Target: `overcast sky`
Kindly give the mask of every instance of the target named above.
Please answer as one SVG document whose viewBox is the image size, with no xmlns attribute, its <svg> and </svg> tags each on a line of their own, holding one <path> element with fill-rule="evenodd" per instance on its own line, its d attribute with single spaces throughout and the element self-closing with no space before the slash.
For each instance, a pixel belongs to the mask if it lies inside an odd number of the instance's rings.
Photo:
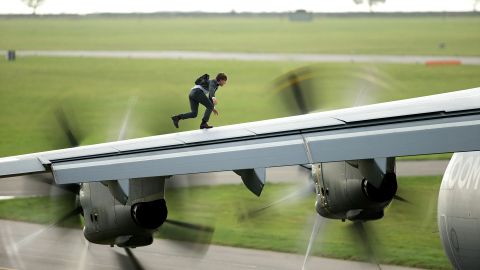
<svg viewBox="0 0 480 270">
<path fill-rule="evenodd" d="M 168 0 L 45 0 L 43 4 L 37 10 L 37 14 L 48 14 L 69 13 L 84 14 L 102 12 L 120 12 L 124 13 L 135 12 L 180 11 L 229 12 L 233 10 L 240 12 L 248 11 L 249 12 L 273 12 L 290 11 L 298 9 L 304 9 L 316 12 L 329 12 L 368 11 L 368 5 L 358 5 L 354 4 L 353 0 L 292 0 L 288 1 L 280 0 L 179 0 L 172 1 Z M 475 1 L 473 0 L 386 0 L 385 4 L 376 5 L 373 9 L 378 12 L 387 11 L 472 11 Z M 0 14 L 23 14 L 31 13 L 31 9 L 26 6 L 22 0 L 0 0 Z"/>
</svg>

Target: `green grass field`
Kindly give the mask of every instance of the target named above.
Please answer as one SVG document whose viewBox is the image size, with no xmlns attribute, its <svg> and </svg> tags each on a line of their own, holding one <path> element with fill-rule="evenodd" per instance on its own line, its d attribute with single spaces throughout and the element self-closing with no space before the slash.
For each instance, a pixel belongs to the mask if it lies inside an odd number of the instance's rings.
<svg viewBox="0 0 480 270">
<path fill-rule="evenodd" d="M 0 138 L 0 156 L 12 155 L 63 147 L 65 138 L 59 129 L 53 111 L 60 106 L 64 107 L 83 143 L 88 144 L 114 140 L 117 136 L 130 99 L 133 95 L 138 99 L 131 118 L 128 137 L 137 137 L 165 133 L 176 132 L 169 117 L 174 114 L 189 110 L 187 95 L 194 79 L 204 72 L 215 73 L 221 70 L 229 75 L 228 84 L 218 92 L 220 117 L 212 116 L 211 124 L 222 125 L 287 116 L 292 113 L 282 101 L 282 92 L 274 87 L 274 80 L 286 71 L 306 65 L 301 63 L 170 60 L 96 59 L 82 58 L 21 58 L 14 62 L 0 61 Z M 316 108 L 323 110 L 346 107 L 354 105 L 393 100 L 476 87 L 480 85 L 480 66 L 457 66 L 429 67 L 422 65 L 405 65 L 319 64 L 311 67 L 315 75 L 309 90 Z M 181 121 L 180 131 L 197 129 L 199 120 Z"/>
<path fill-rule="evenodd" d="M 234 185 L 186 188 L 175 190 L 168 190 L 166 199 L 169 207 L 169 218 L 202 224 L 214 225 L 216 229 L 212 239 L 215 244 L 298 253 L 305 253 L 314 215 L 314 196 L 279 205 L 248 221 L 239 222 L 237 217 L 248 209 L 255 209 L 279 198 L 292 191 L 295 187 L 291 185 L 279 184 L 268 184 L 258 200 L 242 185 Z M 436 208 L 440 177 L 399 178 L 399 194 L 408 199 L 412 203 L 393 202 L 387 209 L 384 219 L 367 224 L 378 259 L 383 263 L 404 265 L 436 269 L 449 269 L 450 265 L 442 250 L 436 223 Z M 346 259 L 366 260 L 365 250 L 356 235 L 351 232 L 351 223 L 334 220 L 329 220 L 324 230 L 318 237 L 313 250 L 315 255 Z M 31 198 L 0 201 L 0 218 L 4 218 L 42 223 L 50 223 L 60 212 L 65 212 L 69 209 L 59 209 L 57 204 L 46 198 Z M 158 237 L 171 238 L 172 228 L 166 225 L 160 229 Z"/>
<path fill-rule="evenodd" d="M 480 17 L 447 17 L 407 17 L 401 18 L 369 17 L 316 18 L 312 23 L 291 22 L 285 17 L 262 18 L 258 17 L 220 17 L 190 18 L 186 17 L 154 18 L 150 17 L 116 18 L 89 17 L 55 18 L 0 18 L 0 49 L 36 50 L 184 50 L 307 53 L 377 54 L 451 55 L 480 55 L 480 35 L 478 31 L 480 27 Z"/>
</svg>

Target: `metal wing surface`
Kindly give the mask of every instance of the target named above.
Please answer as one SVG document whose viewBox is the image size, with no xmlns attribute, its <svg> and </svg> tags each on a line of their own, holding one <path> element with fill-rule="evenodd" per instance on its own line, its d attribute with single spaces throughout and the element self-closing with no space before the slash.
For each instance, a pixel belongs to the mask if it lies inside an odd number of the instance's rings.
<svg viewBox="0 0 480 270">
<path fill-rule="evenodd" d="M 0 177 L 49 171 L 53 172 L 57 183 L 72 183 L 172 175 L 293 165 L 359 159 L 480 150 L 480 87 L 456 92 L 358 107 L 214 128 L 209 130 L 198 130 L 73 148 L 8 157 L 0 159 Z"/>
</svg>

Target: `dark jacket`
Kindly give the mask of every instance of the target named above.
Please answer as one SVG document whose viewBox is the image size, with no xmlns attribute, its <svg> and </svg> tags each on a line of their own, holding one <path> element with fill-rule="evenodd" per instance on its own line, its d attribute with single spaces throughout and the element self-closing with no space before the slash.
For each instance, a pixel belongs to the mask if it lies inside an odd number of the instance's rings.
<svg viewBox="0 0 480 270">
<path fill-rule="evenodd" d="M 215 98 L 215 94 L 218 89 L 219 84 L 218 83 L 214 78 L 213 80 L 209 80 L 209 84 L 208 89 L 206 89 L 203 87 L 199 85 L 195 85 L 192 89 L 193 89 L 197 88 L 202 90 L 205 94 L 206 95 L 208 95 L 208 97 L 211 101 L 214 96 Z"/>
<path fill-rule="evenodd" d="M 211 98 L 215 97 L 215 94 L 218 89 L 219 84 L 218 84 L 217 80 L 213 79 L 215 80 L 210 80 L 209 83 L 209 87 L 208 92 L 209 92 L 208 96 L 209 94 L 209 99 L 213 99 Z"/>
</svg>

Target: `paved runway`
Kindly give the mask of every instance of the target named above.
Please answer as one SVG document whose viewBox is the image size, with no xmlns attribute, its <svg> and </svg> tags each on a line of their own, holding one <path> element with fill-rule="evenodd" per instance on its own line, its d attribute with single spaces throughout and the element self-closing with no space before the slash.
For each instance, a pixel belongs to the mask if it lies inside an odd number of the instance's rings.
<svg viewBox="0 0 480 270">
<path fill-rule="evenodd" d="M 34 269 L 38 270 L 71 269 L 81 270 L 86 269 L 104 270 L 119 269 L 134 269 L 130 263 L 123 249 L 91 244 L 86 244 L 80 230 L 60 228 L 45 230 L 45 226 L 19 222 L 0 220 L 0 269 Z M 301 269 L 304 257 L 301 255 L 218 246 L 210 246 L 203 257 L 192 251 L 195 246 L 178 245 L 178 242 L 163 240 L 156 240 L 151 246 L 139 248 L 132 250 L 140 263 L 145 269 L 170 269 L 249 270 L 253 269 L 266 270 Z M 307 262 L 307 269 L 356 269 L 363 270 L 378 269 L 374 264 L 313 257 Z M 382 270 L 407 270 L 412 268 L 382 265 Z"/>
<path fill-rule="evenodd" d="M 349 63 L 353 62 L 358 63 L 390 63 L 413 64 L 424 64 L 428 61 L 441 61 L 450 60 L 459 61 L 465 65 L 480 65 L 480 57 L 470 56 L 430 56 L 408 55 L 369 55 L 347 54 L 299 54 L 277 53 L 255 53 L 233 52 L 217 52 L 195 51 L 83 51 L 79 50 L 75 51 L 58 51 L 20 50 L 15 52 L 18 57 L 40 56 L 43 57 L 82 57 L 105 58 L 122 58 L 145 59 L 186 59 L 209 60 L 224 60 L 247 61 L 272 61 L 276 62 L 280 61 L 299 62 L 340 62 Z M 0 54 L 6 55 L 7 51 L 0 51 Z"/>
</svg>

